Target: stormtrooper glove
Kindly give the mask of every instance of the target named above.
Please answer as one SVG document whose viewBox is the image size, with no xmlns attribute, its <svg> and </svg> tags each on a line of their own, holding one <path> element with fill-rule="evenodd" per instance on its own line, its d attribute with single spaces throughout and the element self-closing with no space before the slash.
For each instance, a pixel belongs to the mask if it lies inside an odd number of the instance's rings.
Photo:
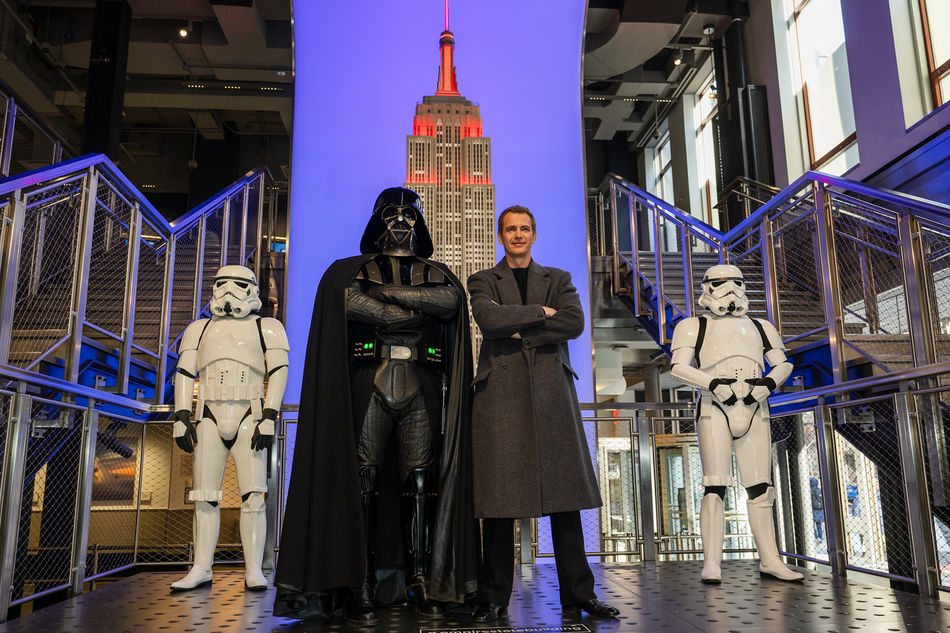
<svg viewBox="0 0 950 633">
<path fill-rule="evenodd" d="M 269 448 L 272 446 L 275 434 L 276 420 L 278 414 L 277 410 L 265 408 L 263 411 L 263 419 L 258 422 L 252 436 L 250 445 L 252 450 L 261 450 Z"/>
<path fill-rule="evenodd" d="M 173 428 L 173 435 L 178 446 L 184 451 L 188 453 L 192 453 L 197 442 L 197 435 L 195 425 L 190 421 L 191 415 L 190 410 L 180 410 L 175 412 L 175 422 Z"/>
</svg>

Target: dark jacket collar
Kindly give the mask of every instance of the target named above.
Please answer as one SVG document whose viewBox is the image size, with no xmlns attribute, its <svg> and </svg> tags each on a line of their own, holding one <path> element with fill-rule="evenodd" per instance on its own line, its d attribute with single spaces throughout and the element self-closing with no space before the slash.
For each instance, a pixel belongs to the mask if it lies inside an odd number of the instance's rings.
<svg viewBox="0 0 950 633">
<path fill-rule="evenodd" d="M 539 264 L 532 258 L 528 268 L 527 296 L 526 303 L 530 305 L 543 305 L 546 297 L 548 287 L 550 283 L 550 271 Z M 516 281 L 506 258 L 503 257 L 492 270 L 498 280 L 499 294 L 503 304 L 510 305 L 516 305 L 521 304 L 521 298 Z"/>
</svg>

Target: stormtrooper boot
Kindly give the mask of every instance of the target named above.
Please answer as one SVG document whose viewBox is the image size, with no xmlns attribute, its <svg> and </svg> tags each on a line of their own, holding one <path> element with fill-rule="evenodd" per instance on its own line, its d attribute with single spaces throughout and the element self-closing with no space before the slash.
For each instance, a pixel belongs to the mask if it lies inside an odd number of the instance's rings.
<svg viewBox="0 0 950 633">
<path fill-rule="evenodd" d="M 267 580 L 261 571 L 264 546 L 266 538 L 266 523 L 265 506 L 263 494 L 259 492 L 251 492 L 242 503 L 240 519 L 240 533 L 245 563 L 245 589 L 252 591 L 264 591 L 267 587 Z"/>
<path fill-rule="evenodd" d="M 749 523 L 760 558 L 760 574 L 766 576 L 785 581 L 803 581 L 803 575 L 788 568 L 781 560 L 776 543 L 773 519 L 773 507 L 775 499 L 775 493 L 773 488 L 769 487 L 767 492 L 754 499 L 750 499 L 747 503 Z"/>
<path fill-rule="evenodd" d="M 204 501 L 196 501 L 196 508 L 194 516 L 193 532 L 195 545 L 194 550 L 195 561 L 187 576 L 171 584 L 172 591 L 186 591 L 210 584 L 212 580 L 212 564 L 219 533 L 220 517 L 220 508 L 217 503 Z"/>
<path fill-rule="evenodd" d="M 701 502 L 700 527 L 704 557 L 704 564 L 701 574 L 702 583 L 713 584 L 719 584 L 721 580 L 721 564 L 723 553 L 725 521 L 724 516 L 724 501 L 717 493 L 705 494 Z"/>
</svg>

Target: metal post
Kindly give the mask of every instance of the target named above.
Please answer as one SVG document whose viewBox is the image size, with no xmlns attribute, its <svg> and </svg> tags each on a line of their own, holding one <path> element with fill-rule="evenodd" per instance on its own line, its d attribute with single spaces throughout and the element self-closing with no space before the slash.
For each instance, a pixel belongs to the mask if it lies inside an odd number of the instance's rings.
<svg viewBox="0 0 950 633">
<path fill-rule="evenodd" d="M 259 279 L 262 262 L 262 257 L 269 255 L 270 251 L 269 247 L 262 248 L 263 244 L 262 235 L 264 222 L 263 218 L 264 200 L 264 196 L 267 190 L 266 172 L 262 172 L 259 181 L 259 186 L 256 233 L 254 267 L 255 276 Z M 246 254 L 245 257 L 250 256 Z"/>
<path fill-rule="evenodd" d="M 656 547 L 656 525 L 654 513 L 654 492 L 655 488 L 654 455 L 652 440 L 653 424 L 652 416 L 648 416 L 645 411 L 636 411 L 637 445 L 639 469 L 640 515 L 641 531 L 643 541 L 642 562 L 655 562 L 657 558 Z"/>
<path fill-rule="evenodd" d="M 24 393 L 25 383 L 20 383 L 18 393 L 12 397 L 9 405 L 11 412 L 8 423 L 2 474 L 2 497 L 0 497 L 0 622 L 6 621 L 8 610 L 12 599 L 18 534 L 23 493 L 23 482 L 32 412 L 32 397 Z"/>
<path fill-rule="evenodd" d="M 238 263 L 243 266 L 246 265 L 245 257 L 245 253 L 247 229 L 247 220 L 248 198 L 250 191 L 250 187 L 247 183 L 243 189 L 243 195 L 240 213 L 241 213 L 241 219 L 240 226 L 241 232 L 239 248 L 239 258 Z"/>
<path fill-rule="evenodd" d="M 841 503 L 841 487 L 834 447 L 834 433 L 832 412 L 824 403 L 824 399 L 820 399 L 819 404 L 814 410 L 815 426 L 823 502 L 826 522 L 829 561 L 833 575 L 846 576 L 847 560 L 845 545 L 846 541 L 843 509 Z"/>
<path fill-rule="evenodd" d="M 228 264 L 228 253 L 229 247 L 228 243 L 230 236 L 231 196 L 225 199 L 222 215 L 222 225 L 220 238 L 219 268 Z"/>
<path fill-rule="evenodd" d="M 195 289 L 193 301 L 192 320 L 199 318 L 202 308 L 201 292 L 202 290 L 204 258 L 207 216 L 202 214 L 198 224 L 198 235 L 195 277 Z"/>
<path fill-rule="evenodd" d="M 611 202 L 610 207 L 613 226 L 611 231 L 612 245 L 613 292 L 615 296 L 621 293 L 620 273 L 621 269 L 620 263 L 621 259 L 618 234 L 617 230 L 619 215 L 617 200 L 619 187 L 615 182 L 611 181 L 609 185 L 610 197 Z"/>
<path fill-rule="evenodd" d="M 87 293 L 91 264 L 92 243 L 97 202 L 98 173 L 93 165 L 88 170 L 81 213 L 80 233 L 73 273 L 72 300 L 72 310 L 70 324 L 70 338 L 64 374 L 64 380 L 78 384 L 83 331 L 86 313 Z"/>
<path fill-rule="evenodd" d="M 925 457 L 920 430 L 920 421 L 914 399 L 906 390 L 907 386 L 904 382 L 900 392 L 893 395 L 898 430 L 904 493 L 913 560 L 913 569 L 920 596 L 937 600 L 939 583 L 938 562 L 925 466 Z"/>
<path fill-rule="evenodd" d="M 137 484 L 136 505 L 136 514 L 132 563 L 137 565 L 138 561 L 138 550 L 140 535 L 143 483 L 144 460 L 147 436 L 147 429 L 148 425 L 143 423 L 141 426 L 142 430 L 141 439 L 139 450 L 139 457 L 137 467 L 137 476 L 138 480 Z"/>
<path fill-rule="evenodd" d="M 96 402 L 91 399 L 83 417 L 83 434 L 80 466 L 73 523 L 74 529 L 72 541 L 73 545 L 71 563 L 71 595 L 78 595 L 82 593 L 86 575 L 86 569 L 89 529 L 91 499 L 94 476 L 94 467 L 98 429 L 99 413 L 94 407 Z"/>
<path fill-rule="evenodd" d="M 641 304 L 640 285 L 640 270 L 639 241 L 637 215 L 637 204 L 633 196 L 628 195 L 628 219 L 630 226 L 632 277 L 632 284 L 630 291 L 633 297 L 635 317 L 641 315 L 642 308 Z"/>
<path fill-rule="evenodd" d="M 663 245 L 660 228 L 660 215 L 659 208 L 654 204 L 652 208 L 654 223 L 654 247 L 655 261 L 654 265 L 655 275 L 656 308 L 655 320 L 656 318 L 659 335 L 659 342 L 661 345 L 667 343 L 668 339 L 666 331 L 666 320 L 663 275 L 663 260 L 662 251 Z"/>
<path fill-rule="evenodd" d="M 174 297 L 174 273 L 177 239 L 175 235 L 171 235 L 168 239 L 166 250 L 164 281 L 165 290 L 163 294 L 159 338 L 159 355 L 155 380 L 155 403 L 164 404 L 164 392 L 168 361 L 171 312 L 171 307 Z"/>
<path fill-rule="evenodd" d="M 924 259 L 920 241 L 920 226 L 912 216 L 904 215 L 898 220 L 902 271 L 905 300 L 907 306 L 913 357 L 915 366 L 922 366 L 936 362 L 932 314 L 928 293 L 924 291 L 923 282 Z"/>
<path fill-rule="evenodd" d="M 25 203 L 21 189 L 17 189 L 11 195 L 10 209 L 12 210 L 12 221 L 9 215 L 3 218 L 4 226 L 4 239 L 2 243 L 3 255 L 3 268 L 2 287 L 0 287 L 0 340 L 0 362 L 9 364 L 13 333 L 12 328 L 17 291 L 19 265 L 25 218 Z"/>
<path fill-rule="evenodd" d="M 532 524 L 534 520 L 530 518 L 519 519 L 520 535 L 520 557 L 519 562 L 522 564 L 533 564 L 535 561 L 533 542 L 533 528 Z"/>
<path fill-rule="evenodd" d="M 15 124 L 17 112 L 17 106 L 14 100 L 8 98 L 3 132 L 2 155 L 0 158 L 0 171 L 5 177 L 10 175 L 11 160 L 12 158 L 13 141 L 15 136 Z"/>
<path fill-rule="evenodd" d="M 134 326 L 136 310 L 137 289 L 141 226 L 142 219 L 138 201 L 136 201 L 131 211 L 127 260 L 125 305 L 123 310 L 122 330 L 121 334 L 122 338 L 117 377 L 117 392 L 121 394 L 127 394 L 131 361 L 131 349 L 134 337 Z"/>
<path fill-rule="evenodd" d="M 48 209 L 41 209 L 38 212 L 34 237 L 34 243 L 32 251 L 32 256 L 30 264 L 31 270 L 27 292 L 28 296 L 37 294 L 42 276 L 43 258 L 44 260 L 46 227 L 48 216 Z"/>
<path fill-rule="evenodd" d="M 840 383 L 846 381 L 846 370 L 844 356 L 844 335 L 842 309 L 840 303 L 838 274 L 832 220 L 830 197 L 826 191 L 823 183 L 814 182 L 814 200 L 817 221 L 816 229 L 819 265 L 822 279 L 822 287 L 824 314 L 829 333 L 829 343 L 831 355 L 832 372 L 834 383 Z"/>
<path fill-rule="evenodd" d="M 684 287 L 685 291 L 685 315 L 687 319 L 694 315 L 695 292 L 694 283 L 692 261 L 692 252 L 690 240 L 690 225 L 683 223 L 682 228 L 681 248 L 683 259 Z"/>
<path fill-rule="evenodd" d="M 759 226 L 760 236 L 760 246 L 763 274 L 765 285 L 764 290 L 767 318 L 781 333 L 781 324 L 780 305 L 778 299 L 778 293 L 776 267 L 774 227 L 772 221 L 766 217 Z"/>
</svg>

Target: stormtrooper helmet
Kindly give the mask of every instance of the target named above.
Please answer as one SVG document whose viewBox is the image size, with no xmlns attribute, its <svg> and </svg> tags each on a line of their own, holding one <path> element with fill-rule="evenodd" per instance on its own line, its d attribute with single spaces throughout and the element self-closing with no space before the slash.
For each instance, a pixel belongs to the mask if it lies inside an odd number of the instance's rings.
<svg viewBox="0 0 950 633">
<path fill-rule="evenodd" d="M 730 264 L 711 266 L 705 273 L 702 284 L 702 294 L 698 301 L 701 306 L 705 307 L 718 316 L 730 315 L 735 316 L 744 316 L 748 311 L 748 300 L 745 293 L 745 285 L 742 273 L 738 267 Z"/>
<path fill-rule="evenodd" d="M 213 293 L 210 303 L 211 312 L 217 317 L 231 317 L 240 318 L 259 310 L 262 304 L 259 295 L 258 283 L 253 271 L 243 266 L 235 265 L 227 265 L 219 269 L 215 276 L 213 286 Z"/>
</svg>

